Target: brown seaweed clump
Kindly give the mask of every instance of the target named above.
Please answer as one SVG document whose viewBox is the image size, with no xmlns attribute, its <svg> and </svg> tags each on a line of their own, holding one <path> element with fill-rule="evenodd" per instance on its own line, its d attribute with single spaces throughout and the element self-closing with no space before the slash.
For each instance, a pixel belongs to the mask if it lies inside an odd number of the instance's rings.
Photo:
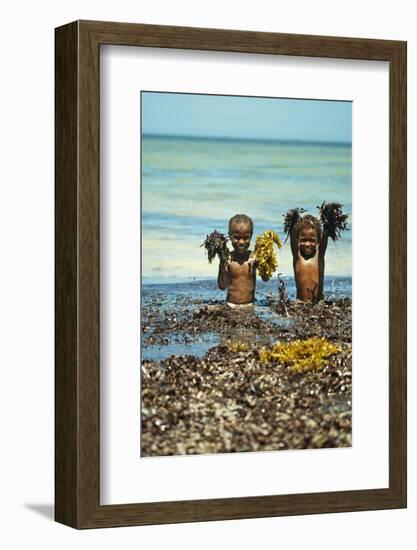
<svg viewBox="0 0 417 550">
<path fill-rule="evenodd" d="M 276 306 L 276 311 L 281 315 L 289 316 L 288 308 L 290 304 L 290 302 L 287 291 L 285 281 L 280 277 L 282 274 L 278 272 L 278 302 Z"/>
<path fill-rule="evenodd" d="M 269 230 L 256 238 L 254 253 L 259 273 L 264 280 L 269 279 L 276 270 L 278 266 L 278 260 L 274 248 L 275 243 L 279 249 L 282 248 L 282 243 L 277 233 L 271 230 Z"/>
<path fill-rule="evenodd" d="M 344 344 L 339 352 L 330 357 L 326 366 L 319 371 L 311 370 L 296 372 L 282 366 L 261 362 L 258 349 L 254 348 L 231 353 L 224 347 L 215 347 L 202 360 L 189 356 L 170 357 L 159 364 L 149 361 L 142 362 L 142 417 L 141 456 L 154 456 L 317 448 L 351 446 L 351 347 Z"/>
<path fill-rule="evenodd" d="M 206 236 L 204 243 L 200 246 L 204 246 L 207 251 L 209 263 L 211 264 L 216 255 L 217 255 L 222 263 L 224 263 L 228 261 L 230 257 L 230 252 L 227 246 L 227 242 L 228 238 L 223 234 L 215 230 L 213 232 Z"/>
<path fill-rule="evenodd" d="M 342 213 L 342 205 L 338 203 L 327 203 L 323 202 L 321 206 L 317 207 L 319 210 L 320 220 L 323 226 L 323 230 L 328 234 L 330 238 L 334 241 L 338 240 L 341 236 L 341 232 L 348 229 L 347 224 L 348 215 Z"/>
<path fill-rule="evenodd" d="M 280 323 L 275 324 L 264 319 L 253 313 L 231 310 L 224 303 L 208 306 L 206 305 L 195 310 L 187 309 L 190 305 L 188 300 L 185 296 L 175 309 L 171 311 L 161 311 L 160 307 L 158 302 L 143 309 L 142 318 L 143 345 L 154 344 L 164 345 L 173 335 L 182 335 L 183 339 L 212 331 L 221 335 L 238 333 L 242 330 L 253 335 L 253 339 L 261 339 L 268 335 L 275 340 L 305 339 L 312 337 L 324 337 L 333 342 L 351 343 L 352 311 L 351 300 L 347 298 L 332 299 L 321 301 L 317 304 L 301 303 L 285 300 L 285 310 L 282 311 L 279 301 L 270 301 L 270 310 L 289 317 L 291 321 L 291 327 L 284 326 Z M 179 304 L 184 306 L 179 314 Z"/>
<path fill-rule="evenodd" d="M 295 208 L 287 211 L 284 215 L 284 232 L 286 233 L 286 237 L 285 242 L 287 241 L 288 237 L 292 230 L 301 218 L 302 213 L 307 211 L 303 208 Z"/>
<path fill-rule="evenodd" d="M 220 344 L 211 348 L 204 357 L 177 355 L 158 361 L 143 360 L 141 382 L 141 456 L 155 456 L 336 447 L 350 447 L 352 438 L 352 380 L 351 299 L 343 298 L 322 301 L 317 304 L 291 302 L 287 305 L 291 320 L 289 325 L 267 321 L 253 314 L 243 314 L 220 304 L 212 309 L 206 306 L 195 311 L 189 308 L 189 297 L 182 297 L 183 310 L 161 311 L 158 300 L 146 309 L 143 321 L 149 343 L 163 344 L 175 335 L 192 337 L 213 330 L 221 336 Z M 271 351 L 268 361 L 264 361 L 265 349 Z M 280 349 L 275 349 L 275 341 L 280 341 Z"/>
</svg>

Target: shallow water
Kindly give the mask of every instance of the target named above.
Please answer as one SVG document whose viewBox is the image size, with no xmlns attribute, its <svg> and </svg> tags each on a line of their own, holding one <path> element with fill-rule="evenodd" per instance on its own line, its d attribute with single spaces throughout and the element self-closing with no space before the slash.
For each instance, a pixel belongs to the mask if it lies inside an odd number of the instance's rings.
<svg viewBox="0 0 417 550">
<path fill-rule="evenodd" d="M 254 237 L 266 230 L 273 229 L 283 238 L 283 215 L 289 208 L 304 207 L 311 214 L 317 214 L 317 207 L 324 201 L 342 203 L 346 213 L 351 214 L 351 178 L 352 154 L 350 145 L 222 139 L 206 139 L 142 136 L 142 176 L 141 180 L 142 212 L 142 269 L 144 277 L 169 277 L 216 276 L 217 262 L 209 266 L 204 250 L 200 246 L 207 234 L 216 229 L 227 234 L 228 220 L 238 212 L 252 216 L 254 223 Z M 328 274 L 351 274 L 351 231 L 346 231 L 340 241 L 329 244 L 326 254 L 326 270 Z M 279 253 L 280 271 L 288 275 L 292 272 L 291 250 L 288 242 Z"/>
<path fill-rule="evenodd" d="M 222 344 L 239 341 L 253 344 L 254 340 L 260 345 L 272 345 L 271 335 L 254 334 L 253 330 L 236 327 L 229 327 L 226 331 L 218 332 L 170 332 L 164 335 L 164 340 L 156 343 L 151 340 L 147 344 L 147 339 L 152 336 L 161 318 L 175 323 L 185 318 L 191 318 L 194 313 L 203 307 L 218 304 L 224 304 L 225 293 L 219 290 L 215 280 L 204 280 L 165 284 L 143 284 L 142 289 L 142 319 L 147 321 L 147 329 L 142 338 L 141 359 L 161 361 L 173 355 L 192 355 L 196 357 L 203 357 L 212 347 Z M 277 277 L 274 281 L 260 282 L 257 287 L 254 314 L 262 320 L 281 328 L 286 328 L 290 329 L 294 322 L 292 318 L 277 313 L 269 307 L 271 300 L 276 300 L 278 295 Z M 325 277 L 325 293 L 327 299 L 345 297 L 351 298 L 351 277 Z M 285 284 L 289 298 L 295 299 L 295 289 L 293 277 L 281 277 Z"/>
<path fill-rule="evenodd" d="M 191 279 L 178 282 L 172 279 L 169 283 L 162 280 L 144 278 L 142 286 L 142 306 L 154 305 L 163 310 L 177 309 L 179 314 L 184 307 L 194 308 L 216 303 L 224 303 L 226 296 L 225 291 L 218 289 L 216 279 L 191 280 Z M 326 299 L 345 297 L 352 297 L 352 277 L 326 276 L 324 282 L 324 293 Z M 266 283 L 258 278 L 255 296 L 255 303 L 259 306 L 267 306 L 269 297 L 278 297 L 278 279 L 276 275 Z M 296 291 L 293 276 L 283 276 L 282 279 L 285 284 L 289 298 L 295 299 Z"/>
<path fill-rule="evenodd" d="M 220 338 L 218 334 L 208 332 L 197 335 L 199 336 L 187 335 L 186 341 L 182 338 L 178 339 L 176 335 L 171 335 L 168 339 L 168 343 L 162 345 L 158 344 L 143 345 L 141 352 L 142 359 L 156 361 L 161 361 L 173 355 L 175 356 L 184 355 L 191 355 L 199 358 L 204 356 L 208 350 L 220 342 Z"/>
</svg>

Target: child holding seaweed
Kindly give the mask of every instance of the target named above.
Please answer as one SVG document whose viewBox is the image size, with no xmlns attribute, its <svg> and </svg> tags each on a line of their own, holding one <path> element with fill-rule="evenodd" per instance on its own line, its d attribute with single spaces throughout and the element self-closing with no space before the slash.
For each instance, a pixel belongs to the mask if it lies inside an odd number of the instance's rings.
<svg viewBox="0 0 417 550">
<path fill-rule="evenodd" d="M 253 233 L 253 220 L 245 214 L 238 214 L 229 219 L 229 237 L 234 250 L 231 254 L 227 247 L 227 237 L 215 230 L 208 236 L 203 244 L 208 252 L 208 258 L 210 263 L 217 254 L 219 258 L 218 287 L 222 290 L 227 289 L 226 304 L 232 308 L 251 309 L 253 305 L 256 282 L 256 274 L 257 262 L 253 253 L 249 248 Z M 268 273 L 260 272 L 262 279 L 266 282 L 269 278 Z"/>
<path fill-rule="evenodd" d="M 323 203 L 319 209 L 320 221 L 317 217 L 310 215 L 300 216 L 306 210 L 298 208 L 290 210 L 284 215 L 284 230 L 290 237 L 290 241 L 293 258 L 293 266 L 297 292 L 297 299 L 306 302 L 316 302 L 323 299 L 323 287 L 325 263 L 324 259 L 329 237 L 335 241 L 339 238 L 342 231 L 347 229 L 347 215 L 343 214 L 339 203 Z"/>
<path fill-rule="evenodd" d="M 218 287 L 223 290 L 227 289 L 227 295 L 226 304 L 232 308 L 253 308 L 257 269 L 263 281 L 268 281 L 278 266 L 278 261 L 274 249 L 274 244 L 281 248 L 282 244 L 276 232 L 270 230 L 257 237 L 254 252 L 250 251 L 249 248 L 253 233 L 253 220 L 245 214 L 238 214 L 229 219 L 229 237 L 234 250 L 231 254 L 227 246 L 228 238 L 216 230 L 206 237 L 205 242 L 200 246 L 205 246 L 208 253 L 208 259 L 211 264 L 215 256 L 219 257 Z"/>
<path fill-rule="evenodd" d="M 229 307 L 236 308 L 253 307 L 256 279 L 256 270 L 257 264 L 253 252 L 249 248 L 253 233 L 253 222 L 251 218 L 244 214 L 238 214 L 229 219 L 229 238 L 234 249 L 227 261 L 220 259 L 218 278 L 218 287 L 223 290 L 227 289 L 227 295 L 226 302 Z"/>
</svg>

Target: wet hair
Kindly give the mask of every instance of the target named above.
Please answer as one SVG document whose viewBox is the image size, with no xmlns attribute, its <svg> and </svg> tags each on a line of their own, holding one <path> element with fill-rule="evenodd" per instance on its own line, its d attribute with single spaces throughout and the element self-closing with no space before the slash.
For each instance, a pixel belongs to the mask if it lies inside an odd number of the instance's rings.
<svg viewBox="0 0 417 550">
<path fill-rule="evenodd" d="M 314 216 L 308 214 L 299 219 L 296 226 L 296 231 L 297 239 L 298 241 L 300 233 L 304 229 L 314 229 L 316 232 L 318 241 L 320 241 L 322 234 L 322 230 L 321 225 L 319 219 Z"/>
<path fill-rule="evenodd" d="M 232 227 L 235 225 L 240 225 L 240 224 L 249 226 L 250 232 L 252 235 L 253 233 L 253 228 L 254 228 L 252 219 L 248 216 L 244 214 L 236 214 L 236 215 L 232 217 L 229 221 L 229 236 L 232 232 Z"/>
</svg>

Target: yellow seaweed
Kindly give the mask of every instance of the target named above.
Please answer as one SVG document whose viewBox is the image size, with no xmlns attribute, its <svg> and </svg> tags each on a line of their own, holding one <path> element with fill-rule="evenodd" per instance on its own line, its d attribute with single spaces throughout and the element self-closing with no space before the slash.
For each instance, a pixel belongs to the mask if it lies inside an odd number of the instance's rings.
<svg viewBox="0 0 417 550">
<path fill-rule="evenodd" d="M 274 249 L 274 243 L 278 246 L 279 250 L 282 246 L 282 243 L 277 233 L 271 230 L 269 230 L 256 238 L 255 248 L 254 253 L 258 268 L 259 273 L 263 279 L 267 278 L 269 279 L 276 270 L 278 266 L 278 259 Z"/>
<path fill-rule="evenodd" d="M 247 343 L 239 341 L 233 341 L 228 344 L 227 348 L 229 352 L 237 353 L 238 352 L 242 351 L 246 351 L 249 349 L 249 345 Z"/>
<path fill-rule="evenodd" d="M 259 353 L 261 362 L 265 363 L 272 361 L 289 368 L 295 372 L 318 371 L 324 368 L 328 363 L 329 358 L 333 355 L 341 351 L 341 347 L 332 343 L 325 338 L 313 337 L 305 340 L 298 340 L 282 343 L 277 341 L 271 348 L 263 348 Z"/>
</svg>

